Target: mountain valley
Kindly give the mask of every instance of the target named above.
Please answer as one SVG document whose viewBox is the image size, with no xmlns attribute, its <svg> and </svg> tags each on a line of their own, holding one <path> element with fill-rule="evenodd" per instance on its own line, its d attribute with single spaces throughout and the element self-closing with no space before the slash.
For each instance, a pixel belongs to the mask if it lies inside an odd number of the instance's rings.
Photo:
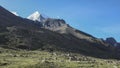
<svg viewBox="0 0 120 68">
<path fill-rule="evenodd" d="M 119 43 L 116 41 L 110 38 L 103 40 L 95 37 L 82 31 L 76 29 L 67 24 L 65 20 L 61 19 L 47 18 L 43 16 L 37 11 L 31 15 L 26 18 L 23 18 L 15 15 L 1 6 L 0 7 L 0 68 L 111 68 L 120 68 L 120 60 L 119 62 L 120 56 L 120 51 L 119 47 L 120 47 Z"/>
</svg>

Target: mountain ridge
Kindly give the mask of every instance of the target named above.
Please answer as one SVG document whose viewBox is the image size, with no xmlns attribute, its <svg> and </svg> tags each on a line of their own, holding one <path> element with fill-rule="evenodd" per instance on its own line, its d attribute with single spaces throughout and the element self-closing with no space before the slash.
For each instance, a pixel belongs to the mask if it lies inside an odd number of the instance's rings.
<svg viewBox="0 0 120 68">
<path fill-rule="evenodd" d="M 5 9 L 1 7 L 0 8 L 0 22 L 1 30 L 0 37 L 1 41 L 3 40 L 5 41 L 0 43 L 0 46 L 6 48 L 19 49 L 36 50 L 36 49 L 47 50 L 51 51 L 58 50 L 72 52 L 81 53 L 79 54 L 87 55 L 95 57 L 104 58 L 119 58 L 117 54 L 116 53 L 115 48 L 110 45 L 107 44 L 99 39 L 92 36 L 86 33 L 73 28 L 64 21 L 65 20 L 59 19 L 52 19 L 50 18 L 43 22 L 33 21 L 16 16 Z M 44 26 L 43 24 L 44 22 Z"/>
</svg>

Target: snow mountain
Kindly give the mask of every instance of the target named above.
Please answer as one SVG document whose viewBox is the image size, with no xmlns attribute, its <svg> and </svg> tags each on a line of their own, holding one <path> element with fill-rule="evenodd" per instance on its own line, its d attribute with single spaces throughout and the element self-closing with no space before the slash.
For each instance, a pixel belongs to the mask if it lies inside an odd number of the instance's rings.
<svg viewBox="0 0 120 68">
<path fill-rule="evenodd" d="M 100 58 L 108 58 L 106 59 L 112 58 L 116 58 L 120 59 L 119 55 L 120 57 L 119 47 L 117 47 L 117 50 L 114 46 L 108 45 L 107 44 L 107 43 L 91 35 L 81 31 L 74 28 L 69 25 L 67 25 L 65 21 L 62 19 L 53 19 L 49 18 L 47 19 L 42 16 L 39 12 L 36 12 L 31 15 L 27 18 L 32 19 L 30 20 L 16 16 L 6 9 L 0 6 L 0 47 L 8 48 L 13 49 L 19 49 L 34 50 L 38 50 L 38 49 L 42 50 L 46 50 L 51 52 L 56 51 L 58 51 L 70 53 L 78 53 L 83 55 L 95 57 Z M 45 19 L 45 22 L 41 22 L 45 24 L 44 25 L 40 27 L 39 24 L 38 26 L 39 22 L 38 21 L 44 21 Z M 38 24 L 37 23 L 35 22 L 38 22 Z M 32 21 L 33 20 L 35 21 Z"/>
<path fill-rule="evenodd" d="M 54 18 L 50 18 L 42 14 L 41 14 L 38 11 L 35 12 L 34 13 L 27 17 L 27 19 L 32 20 L 32 21 L 35 21 L 36 24 L 46 29 L 48 29 L 53 31 L 59 31 L 61 33 L 61 32 L 64 33 L 65 31 L 63 31 L 64 30 L 68 27 L 66 23 L 63 19 L 54 19 Z M 62 31 L 61 31 L 62 30 Z"/>
<path fill-rule="evenodd" d="M 27 17 L 27 19 L 33 20 L 34 21 L 43 22 L 48 18 L 46 17 L 38 12 L 39 11 L 35 11 L 34 13 Z"/>
<path fill-rule="evenodd" d="M 18 16 L 20 15 L 16 12 L 12 11 L 10 12 L 14 14 L 14 15 Z"/>
</svg>

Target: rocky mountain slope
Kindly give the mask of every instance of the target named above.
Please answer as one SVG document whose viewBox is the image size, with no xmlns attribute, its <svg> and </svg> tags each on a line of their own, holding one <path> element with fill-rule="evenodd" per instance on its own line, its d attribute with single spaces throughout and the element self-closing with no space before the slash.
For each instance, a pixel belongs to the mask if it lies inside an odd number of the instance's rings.
<svg viewBox="0 0 120 68">
<path fill-rule="evenodd" d="M 42 50 L 55 51 L 59 51 L 70 52 L 77 53 L 90 56 L 102 58 L 114 58 L 119 59 L 119 54 L 118 56 L 117 52 L 113 46 L 107 44 L 103 41 L 90 35 L 86 33 L 73 28 L 67 24 L 66 23 L 64 20 L 60 19 L 56 19 L 48 18 L 44 21 L 39 20 L 35 21 L 35 20 L 33 21 L 16 16 L 7 10 L 0 6 L 0 28 L 1 26 L 0 33 L 0 46 L 5 48 L 16 49 L 36 50 Z M 40 18 L 35 18 L 38 19 Z"/>
<path fill-rule="evenodd" d="M 105 42 L 106 40 L 106 44 L 107 43 L 110 45 L 116 46 L 120 46 L 120 43 L 116 41 L 113 37 L 108 37 L 110 38 L 106 38 Z"/>
</svg>

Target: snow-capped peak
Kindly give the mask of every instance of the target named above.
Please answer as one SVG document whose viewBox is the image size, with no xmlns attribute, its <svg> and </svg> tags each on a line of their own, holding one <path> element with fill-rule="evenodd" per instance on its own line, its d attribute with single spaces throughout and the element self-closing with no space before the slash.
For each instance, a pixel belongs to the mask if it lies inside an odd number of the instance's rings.
<svg viewBox="0 0 120 68">
<path fill-rule="evenodd" d="M 17 16 L 19 16 L 17 12 L 12 11 L 10 12 Z"/>
<path fill-rule="evenodd" d="M 27 18 L 31 20 L 36 21 L 43 22 L 46 18 L 41 15 L 37 10 L 36 12 L 35 12 L 29 16 Z"/>
</svg>

